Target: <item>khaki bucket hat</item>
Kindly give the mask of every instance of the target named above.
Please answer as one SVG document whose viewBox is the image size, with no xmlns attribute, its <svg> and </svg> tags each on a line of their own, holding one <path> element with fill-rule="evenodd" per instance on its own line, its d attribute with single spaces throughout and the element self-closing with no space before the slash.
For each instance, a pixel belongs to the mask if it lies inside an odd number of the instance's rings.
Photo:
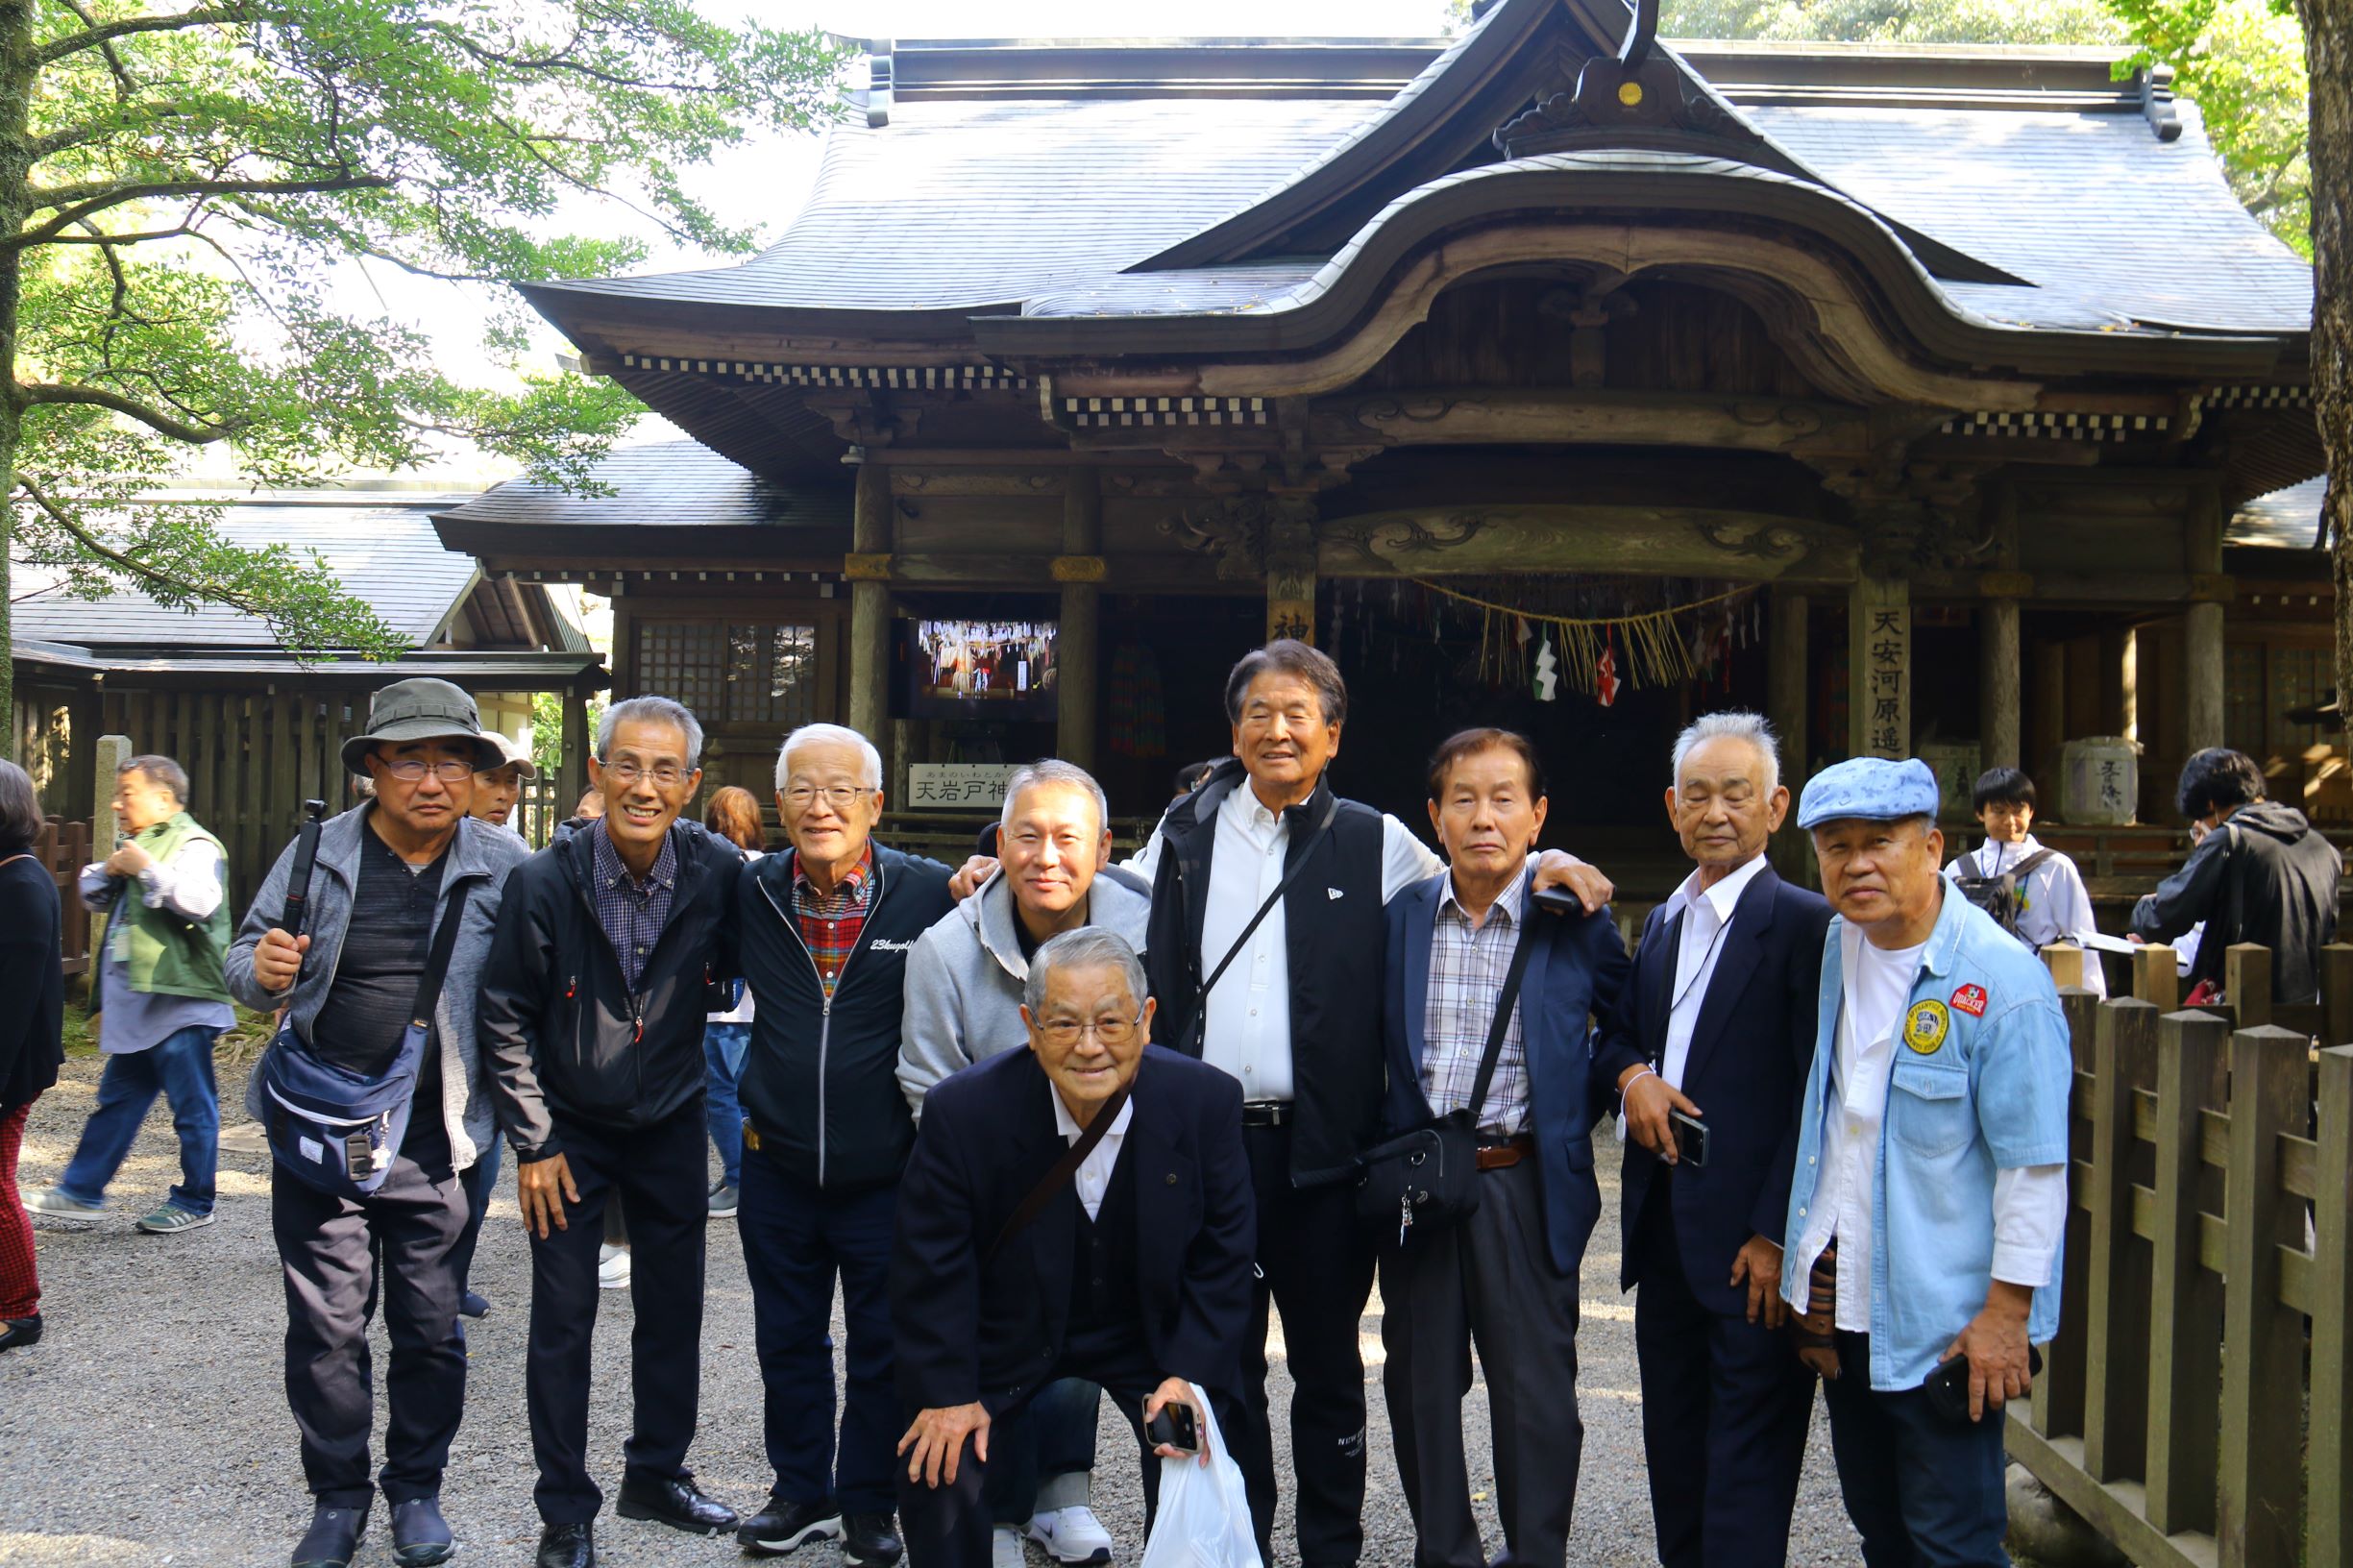
<svg viewBox="0 0 2353 1568">
<path fill-rule="evenodd" d="M 400 744 L 439 739 L 465 739 L 473 744 L 478 771 L 503 766 L 507 758 L 494 739 L 481 733 L 478 705 L 470 695 L 450 682 L 430 677 L 416 677 L 394 682 L 374 694 L 366 732 L 347 739 L 340 753 L 345 767 L 352 773 L 366 776 L 365 757 L 380 744 Z"/>
</svg>

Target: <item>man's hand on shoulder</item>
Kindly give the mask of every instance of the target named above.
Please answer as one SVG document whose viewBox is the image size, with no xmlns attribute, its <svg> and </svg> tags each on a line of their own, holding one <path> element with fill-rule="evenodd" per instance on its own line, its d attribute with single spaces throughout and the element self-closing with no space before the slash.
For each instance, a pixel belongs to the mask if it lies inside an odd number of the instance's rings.
<svg viewBox="0 0 2353 1568">
<path fill-rule="evenodd" d="M 960 903 L 971 895 L 997 870 L 999 863 L 996 859 L 983 855 L 974 855 L 953 873 L 948 884 L 948 893 L 953 900 Z"/>
<path fill-rule="evenodd" d="M 1537 859 L 1533 887 L 1538 892 L 1563 887 L 1577 897 L 1587 915 L 1596 913 L 1608 904 L 1614 894 L 1614 884 L 1596 868 L 1562 850 L 1551 849 L 1542 852 Z"/>
<path fill-rule="evenodd" d="M 977 1402 L 957 1407 L 920 1410 L 898 1443 L 896 1453 L 908 1458 L 908 1481 L 932 1487 L 955 1483 L 966 1438 L 972 1439 L 976 1458 L 985 1462 L 988 1458 L 988 1435 L 992 1420 L 984 1405 Z"/>
</svg>

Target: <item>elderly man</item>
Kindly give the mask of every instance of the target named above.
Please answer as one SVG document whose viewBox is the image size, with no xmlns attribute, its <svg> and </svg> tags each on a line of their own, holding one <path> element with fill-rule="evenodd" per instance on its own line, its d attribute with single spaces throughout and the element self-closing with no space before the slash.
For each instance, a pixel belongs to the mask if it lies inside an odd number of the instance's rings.
<svg viewBox="0 0 2353 1568">
<path fill-rule="evenodd" d="M 1799 806 L 1834 912 L 1823 966 L 1816 1038 L 1787 1212 L 1781 1295 L 1801 1314 L 1802 1356 L 1824 1376 L 1840 1483 L 1869 1568 L 1930 1562 L 1967 1568 L 2007 1568 L 2002 1405 L 2028 1392 L 2032 1345 L 2057 1328 L 2072 1056 L 2052 980 L 2035 957 L 1942 877 L 1937 779 L 1924 762 L 1859 758 L 1833 766 L 1808 782 Z"/>
<path fill-rule="evenodd" d="M 2185 865 L 2135 906 L 2130 930 L 2144 940 L 2168 943 L 2207 922 L 2190 972 L 2191 980 L 2221 983 L 2227 948 L 2234 943 L 2255 943 L 2274 952 L 2273 1001 L 2306 1004 L 2319 997 L 2321 950 L 2336 939 L 2342 860 L 2331 842 L 2292 806 L 2268 800 L 2263 772 L 2252 759 L 2237 751 L 2210 747 L 2190 757 L 2179 779 L 2177 808 L 2202 835 Z"/>
<path fill-rule="evenodd" d="M 1136 949 L 1143 947 L 1150 908 L 1148 890 L 1130 873 L 1108 866 L 1112 843 L 1105 794 L 1091 774 L 1069 763 L 1047 760 L 1019 770 L 1010 778 L 994 844 L 1001 872 L 922 935 L 908 961 L 898 1079 L 919 1119 L 926 1093 L 936 1083 L 977 1061 L 1027 1046 L 1021 998 L 1031 958 L 1044 943 L 1068 930 L 1091 926 L 1115 932 Z M 993 1554 L 1000 1568 L 1018 1568 L 1023 1529 L 1059 1561 L 1076 1563 L 1109 1559 L 1114 1544 L 1088 1506 L 1098 1419 L 1098 1389 L 1070 1379 L 1042 1389 L 1012 1425 L 1000 1424 L 995 1433 Z"/>
<path fill-rule="evenodd" d="M 453 1256 L 468 1212 L 460 1176 L 496 1132 L 477 1045 L 476 979 L 490 947 L 494 914 L 522 845 L 467 815 L 474 775 L 493 755 L 471 698 L 447 682 L 422 677 L 395 683 L 375 695 L 367 731 L 344 743 L 343 766 L 373 783 L 372 798 L 323 824 L 307 894 L 308 922 L 299 938 L 282 929 L 296 847 L 282 853 L 256 899 L 225 962 L 229 991 L 257 1012 L 286 1011 L 280 1049 L 298 1048 L 363 1079 L 384 1075 L 396 1062 L 444 922 L 458 921 L 404 1137 L 382 1185 L 361 1201 L 318 1190 L 279 1164 L 272 1170 L 272 1223 L 286 1290 L 285 1381 L 315 1507 L 311 1526 L 292 1554 L 293 1568 L 347 1568 L 380 1487 L 390 1507 L 394 1559 L 404 1568 L 444 1562 L 456 1549 L 438 1504 L 442 1474 L 462 1412 L 467 1362 L 455 1327 L 460 1284 Z M 374 1486 L 367 1472 L 373 1409 L 367 1337 L 372 1306 L 380 1291 L 391 1338 L 385 1463 Z M 270 1116 L 258 1070 L 250 1079 L 246 1109 L 257 1122 Z"/>
<path fill-rule="evenodd" d="M 220 1116 L 213 1060 L 214 1040 L 235 1020 L 222 968 L 232 931 L 223 845 L 186 811 L 187 777 L 179 765 L 167 757 L 142 754 L 119 766 L 113 809 L 127 836 L 106 860 L 83 868 L 79 891 L 87 909 L 110 916 L 106 949 L 92 1001 L 103 1021 L 99 1040 L 106 1062 L 94 1111 L 56 1188 L 25 1198 L 29 1211 L 56 1217 L 89 1217 L 105 1212 L 104 1197 L 159 1092 L 169 1100 L 181 1152 L 182 1177 L 161 1205 L 135 1222 L 140 1232 L 176 1235 L 213 1223 Z"/>
<path fill-rule="evenodd" d="M 1374 1276 L 1374 1249 L 1353 1217 L 1354 1163 L 1380 1126 L 1383 1093 L 1383 905 L 1445 868 L 1399 821 L 1336 796 L 1328 777 L 1346 717 L 1346 686 L 1333 659 L 1301 642 L 1282 639 L 1238 660 L 1225 685 L 1234 754 L 1167 812 L 1137 869 L 1155 879 L 1149 940 L 1156 1041 L 1207 1061 L 1242 1084 L 1244 1138 L 1256 1194 L 1259 1271 L 1243 1351 L 1245 1421 L 1232 1435 L 1245 1476 L 1262 1555 L 1268 1557 L 1276 1493 L 1264 1352 L 1270 1303 L 1281 1310 L 1292 1393 L 1290 1415 L 1299 1556 L 1310 1568 L 1353 1564 L 1361 1553 L 1366 1416 L 1359 1328 Z M 1589 913 L 1606 903 L 1611 888 L 1596 870 L 1554 849 L 1539 862 L 1537 886 L 1571 885 Z"/>
<path fill-rule="evenodd" d="M 1798 1096 L 1813 1056 L 1823 948 L 1830 913 L 1822 897 L 1780 881 L 1764 854 L 1790 807 L 1771 725 L 1752 713 L 1703 716 L 1675 744 L 1666 812 L 1696 870 L 1646 921 L 1633 971 L 1596 1046 L 1602 1071 L 1622 1096 L 1628 1135 L 1622 1181 L 1621 1288 L 1640 1287 L 1634 1311 L 1645 1446 L 1658 1556 L 1665 1568 L 1720 1568 L 1784 1563 L 1813 1399 L 1812 1379 L 1789 1353 L 1778 1292 L 1780 1247 L 1799 1127 Z M 1677 1115 L 1698 1123 L 1689 1160 L 1679 1145 Z"/>
<path fill-rule="evenodd" d="M 1527 862 L 1548 814 L 1543 771 L 1532 742 L 1510 731 L 1478 727 L 1455 734 L 1430 764 L 1428 806 L 1450 869 L 1400 894 L 1386 909 L 1387 1127 L 1397 1133 L 1450 1115 L 1467 1120 L 1478 1138 L 1476 1208 L 1449 1226 L 1418 1227 L 1381 1258 L 1385 1391 L 1401 1479 L 1416 1530 L 1416 1564 L 1484 1568 L 1462 1443 L 1461 1411 L 1475 1341 L 1489 1391 L 1498 1508 L 1511 1564 L 1562 1565 L 1582 1442 L 1575 1391 L 1578 1271 L 1600 1208 L 1590 1136 L 1602 1091 L 1589 1044 L 1589 1018 L 1616 1003 L 1629 967 L 1622 941 L 1605 910 L 1568 919 L 1535 915 Z"/>
<path fill-rule="evenodd" d="M 1030 1048 L 1000 1053 L 934 1090 L 902 1190 L 890 1290 L 903 1404 L 913 1418 L 898 1440 L 902 1507 L 913 1568 L 976 1568 L 991 1553 L 984 1490 L 997 1427 L 1042 1391 L 1073 1377 L 1105 1387 L 1142 1441 L 1143 1423 L 1172 1404 L 1189 1409 L 1211 1456 L 1194 1385 L 1210 1392 L 1230 1431 L 1239 1375 L 1238 1349 L 1250 1311 L 1254 1209 L 1239 1134 L 1240 1093 L 1231 1077 L 1146 1042 L 1152 1015 L 1141 964 L 1117 933 L 1082 927 L 1046 941 L 1027 966 L 1021 1009 Z M 1146 1462 L 1144 1488 L 1153 1496 L 1159 1467 Z"/>
<path fill-rule="evenodd" d="M 518 745 L 501 733 L 489 736 L 500 751 L 500 762 L 477 776 L 473 815 L 500 826 L 514 827 L 513 816 L 525 781 L 537 778 L 539 772 L 527 747 Z"/>
<path fill-rule="evenodd" d="M 883 1568 L 898 1559 L 891 1449 L 896 1432 L 888 1280 L 896 1192 L 915 1129 L 897 1082 L 908 955 L 923 933 L 950 911 L 946 868 L 877 845 L 870 835 L 883 804 L 879 753 L 862 735 L 834 724 L 810 724 L 787 737 L 776 764 L 776 801 L 791 851 L 764 857 L 740 881 L 735 914 L 744 974 L 757 1005 L 739 1087 L 747 1138 L 738 1224 L 753 1296 L 756 1342 L 765 1387 L 766 1448 L 775 1478 L 767 1507 L 742 1524 L 738 1538 L 755 1552 L 788 1552 L 811 1540 L 841 1539 L 846 1562 Z M 837 1456 L 831 1311 L 838 1281 L 845 1300 L 846 1379 Z"/>
<path fill-rule="evenodd" d="M 481 984 L 481 1027 L 518 1171 L 518 1195 L 532 1252 L 533 1283 L 526 1390 L 538 1474 L 539 1568 L 588 1568 L 595 1560 L 593 1523 L 602 1502 L 586 1463 L 592 1338 L 599 1302 L 598 1258 L 608 1200 L 620 1194 L 639 1266 L 631 1272 L 633 1423 L 616 1512 L 699 1534 L 734 1529 L 735 1512 L 702 1493 L 684 1462 L 698 1419 L 706 1230 L 703 1025 L 727 959 L 722 946 L 742 865 L 735 847 L 678 816 L 700 783 L 701 724 L 681 703 L 649 695 L 614 704 L 601 718 L 589 770 L 609 810 L 531 857 L 513 876 Z"/>
</svg>

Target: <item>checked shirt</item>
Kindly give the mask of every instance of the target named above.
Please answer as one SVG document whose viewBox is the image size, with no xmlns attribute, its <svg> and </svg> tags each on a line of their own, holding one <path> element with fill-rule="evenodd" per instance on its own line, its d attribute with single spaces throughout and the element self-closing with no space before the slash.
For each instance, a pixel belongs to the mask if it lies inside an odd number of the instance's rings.
<svg viewBox="0 0 2353 1568">
<path fill-rule="evenodd" d="M 870 905 L 873 856 L 870 842 L 859 863 L 846 873 L 830 894 L 820 894 L 804 872 L 797 852 L 793 862 L 793 903 L 800 933 L 817 968 L 826 997 L 831 998 L 845 963 L 860 938 Z"/>
<path fill-rule="evenodd" d="M 636 883 L 620 858 L 602 820 L 590 828 L 594 903 L 601 923 L 614 944 L 626 987 L 633 993 L 638 990 L 647 960 L 670 916 L 674 900 L 678 859 L 674 840 L 666 832 L 659 854 L 645 883 Z"/>
<path fill-rule="evenodd" d="M 1434 917 L 1425 1021 L 1422 1088 L 1434 1115 L 1444 1115 L 1468 1106 L 1500 992 L 1507 975 L 1522 922 L 1525 878 L 1515 877 L 1476 930 L 1458 900 L 1451 876 Z M 1480 1116 L 1479 1130 L 1489 1137 L 1509 1138 L 1527 1130 L 1528 1087 L 1521 1010 L 1516 998 Z"/>
</svg>

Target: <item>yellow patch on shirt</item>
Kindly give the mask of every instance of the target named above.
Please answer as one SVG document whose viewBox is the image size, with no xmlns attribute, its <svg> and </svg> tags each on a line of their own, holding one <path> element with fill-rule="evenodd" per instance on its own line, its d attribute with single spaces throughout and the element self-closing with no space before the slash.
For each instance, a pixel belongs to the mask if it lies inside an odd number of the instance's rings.
<svg viewBox="0 0 2353 1568">
<path fill-rule="evenodd" d="M 1902 1038 L 1905 1044 L 1916 1053 L 1925 1055 L 1935 1054 L 1945 1041 L 1950 1027 L 1950 1013 L 1946 1003 L 1934 1000 L 1924 1000 L 1915 1005 L 1906 1016 Z"/>
</svg>

